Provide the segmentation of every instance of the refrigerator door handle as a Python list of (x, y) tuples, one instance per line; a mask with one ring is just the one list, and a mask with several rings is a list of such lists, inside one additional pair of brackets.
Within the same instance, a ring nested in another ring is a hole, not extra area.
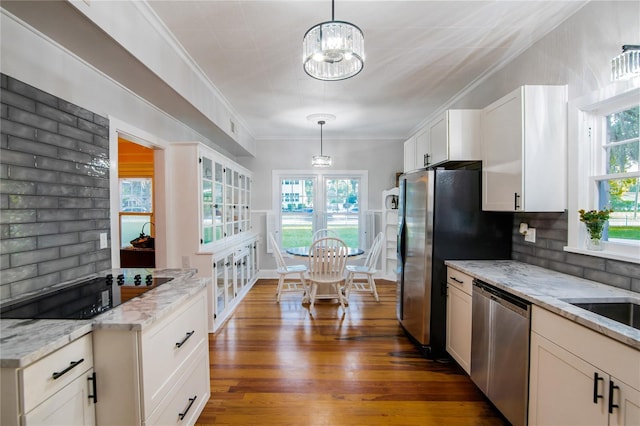
[(406, 230), (404, 218), (399, 222), (399, 236), (398, 251), (400, 263), (402, 265), (404, 265), (404, 261), (406, 253)]

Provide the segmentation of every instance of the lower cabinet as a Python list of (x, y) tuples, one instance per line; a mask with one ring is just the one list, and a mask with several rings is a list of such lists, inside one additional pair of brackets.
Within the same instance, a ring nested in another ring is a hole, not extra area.
[(96, 379), (93, 366), (93, 352), (91, 335), (87, 334), (28, 366), (20, 369), (2, 368), (2, 425), (96, 425), (95, 387)]
[(95, 425), (95, 407), (90, 390), (90, 384), (88, 387), (88, 379), (93, 377), (93, 369), (90, 369), (50, 397), (24, 416), (23, 425)]
[(471, 354), (472, 316), (472, 286), (473, 278), (452, 268), (447, 268), (447, 305), (446, 328), (446, 350), (451, 356), (464, 370), (468, 374), (470, 374)]
[(530, 371), (529, 425), (574, 425), (578, 426), (593, 425), (640, 425), (640, 352), (555, 314), (534, 306), (532, 316)]
[(178, 307), (175, 311), (142, 330), (101, 329), (93, 330), (96, 368), (105, 379), (98, 382), (98, 393), (100, 401), (96, 408), (97, 424), (112, 425), (173, 424), (194, 424), (210, 396), (207, 318), (207, 289), (202, 290)]
[(257, 238), (253, 237), (239, 244), (220, 251), (213, 256), (213, 273), (214, 281), (209, 291), (209, 310), (210, 314), (208, 322), (209, 331), (213, 333), (219, 328), (230, 315), (238, 304), (250, 289), (257, 279), (258, 267), (257, 258)]

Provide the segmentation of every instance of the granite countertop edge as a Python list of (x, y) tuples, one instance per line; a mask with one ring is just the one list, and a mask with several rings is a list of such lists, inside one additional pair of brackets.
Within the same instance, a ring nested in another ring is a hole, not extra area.
[(444, 264), (526, 300), (540, 307), (564, 317), (640, 351), (640, 331), (634, 328), (572, 305), (565, 300), (577, 302), (596, 298), (604, 300), (623, 299), (640, 303), (640, 294), (632, 291), (617, 288), (593, 281), (517, 261), (507, 260), (448, 260)]
[[(0, 319), (0, 368), (19, 368), (27, 366), (88, 333), (98, 329), (112, 329), (141, 331), (168, 315), (176, 309), (186, 300), (206, 287), (210, 279), (194, 278), (196, 270), (153, 270), (156, 277), (173, 277), (174, 279), (127, 302), (91, 319), (85, 320), (64, 320), (44, 319), (40, 320), (20, 319)], [(119, 273), (120, 269), (113, 269), (114, 274)]]

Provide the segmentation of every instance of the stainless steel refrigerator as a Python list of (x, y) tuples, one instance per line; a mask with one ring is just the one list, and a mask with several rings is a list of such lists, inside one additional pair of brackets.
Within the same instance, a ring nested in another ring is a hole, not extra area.
[(416, 171), (402, 175), (399, 182), (398, 271), (397, 300), (397, 316), (402, 326), (411, 339), (417, 344), (425, 356), (436, 359), (446, 358), (446, 271), (445, 260), (477, 259), (509, 259), (511, 254), (511, 238), (513, 223), (513, 213), (485, 212), (481, 211), (481, 172), (478, 163), (465, 168), (452, 170), (442, 169)]

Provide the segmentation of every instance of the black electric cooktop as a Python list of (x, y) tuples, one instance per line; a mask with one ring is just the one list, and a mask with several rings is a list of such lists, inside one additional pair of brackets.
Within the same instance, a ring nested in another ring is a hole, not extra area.
[(155, 277), (151, 275), (120, 275), (114, 276), (110, 274), (104, 277), (93, 278), (58, 289), (54, 291), (31, 298), (2, 306), (0, 312), (0, 318), (23, 319), (88, 319), (107, 311), (134, 297), (139, 295), (173, 279), (165, 277)]

